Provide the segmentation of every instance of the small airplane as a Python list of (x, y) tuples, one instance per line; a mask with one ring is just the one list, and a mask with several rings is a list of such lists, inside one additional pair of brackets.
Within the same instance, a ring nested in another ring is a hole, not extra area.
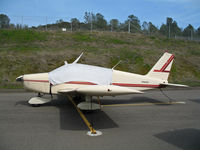
[(69, 64), (65, 61), (64, 65), (54, 70), (47, 73), (43, 73), (29, 74), (22, 75), (16, 78), (16, 81), (21, 81), (26, 89), (37, 92), (39, 96), (34, 97), (29, 100), (29, 104), (37, 106), (52, 101), (49, 99), (45, 99), (41, 97), (44, 94), (56, 95), (61, 94), (65, 94), (72, 97), (77, 95), (83, 97), (85, 101), (78, 103), (77, 107), (82, 110), (96, 110), (101, 108), (100, 103), (98, 104), (92, 102), (92, 97), (97, 96), (99, 101), (99, 96), (113, 96), (129, 94), (142, 94), (144, 91), (156, 88), (164, 88), (168, 86), (187, 87), (186, 85), (168, 83), (168, 79), (174, 58), (174, 55), (167, 52), (166, 51), (163, 55), (153, 67), (146, 75), (142, 75), (121, 71), (113, 69), (117, 66), (115, 65), (112, 69), (90, 65), (82, 64), (77, 63), (83, 54), (83, 52), (73, 63)]

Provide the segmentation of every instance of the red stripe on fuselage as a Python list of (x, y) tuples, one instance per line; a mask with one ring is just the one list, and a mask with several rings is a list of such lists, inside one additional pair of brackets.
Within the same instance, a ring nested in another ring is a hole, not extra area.
[[(114, 85), (128, 87), (149, 87), (156, 88), (160, 86), (161, 85), (147, 84), (137, 84), (123, 83), (111, 83), (111, 85)], [(87, 82), (75, 81), (72, 81), (64, 83), (67, 84), (75, 84), (90, 85), (98, 85), (96, 84), (91, 82)], [(23, 81), (36, 82), (42, 82), (49, 83), (49, 81), (47, 80), (25, 80)]]
[(35, 82), (50, 82), (47, 80), (25, 80), (23, 81)]
[(91, 82), (87, 82), (75, 81), (72, 81), (64, 83), (67, 84), (78, 84), (91, 85), (98, 85), (96, 84)]
[(166, 70), (162, 71), (158, 70), (154, 70), (154, 72), (164, 72), (169, 73), (171, 71), (164, 71)]
[[(89, 82), (73, 81), (69, 81), (71, 82), (67, 82), (64, 84), (79, 84), (92, 85), (97, 85), (95, 83)], [(47, 80), (25, 80), (23, 81), (36, 82), (50, 82)]]
[(153, 88), (158, 87), (161, 85), (146, 84), (137, 84), (123, 83), (112, 83), (112, 85), (122, 86), (129, 87), (155, 87)]

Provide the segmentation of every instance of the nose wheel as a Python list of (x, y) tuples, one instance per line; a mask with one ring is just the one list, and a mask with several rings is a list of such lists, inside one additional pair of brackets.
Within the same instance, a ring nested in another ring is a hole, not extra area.
[(38, 107), (42, 105), (43, 104), (50, 102), (52, 100), (48, 99), (42, 98), (43, 95), (40, 93), (38, 93), (38, 97), (32, 97), (28, 102), (31, 106), (36, 107)]

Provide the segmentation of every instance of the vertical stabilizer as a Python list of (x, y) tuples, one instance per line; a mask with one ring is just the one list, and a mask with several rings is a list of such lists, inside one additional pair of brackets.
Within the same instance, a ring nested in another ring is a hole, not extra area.
[(168, 80), (168, 78), (172, 65), (174, 57), (174, 55), (169, 53), (165, 52), (163, 55), (153, 67), (148, 73), (147, 76), (150, 77), (155, 78), (166, 81)]

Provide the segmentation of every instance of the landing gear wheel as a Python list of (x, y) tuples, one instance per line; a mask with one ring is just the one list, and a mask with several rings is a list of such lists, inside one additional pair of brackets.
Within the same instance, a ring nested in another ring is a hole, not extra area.
[(32, 107), (40, 107), (42, 105), (40, 104), (31, 104)]
[(39, 97), (34, 97), (32, 98), (27, 102), (34, 107), (37, 107), (42, 105), (43, 104), (47, 103), (51, 101), (50, 99), (46, 99)]
[(43, 95), (44, 94), (38, 93), (38, 97), (42, 97)]

